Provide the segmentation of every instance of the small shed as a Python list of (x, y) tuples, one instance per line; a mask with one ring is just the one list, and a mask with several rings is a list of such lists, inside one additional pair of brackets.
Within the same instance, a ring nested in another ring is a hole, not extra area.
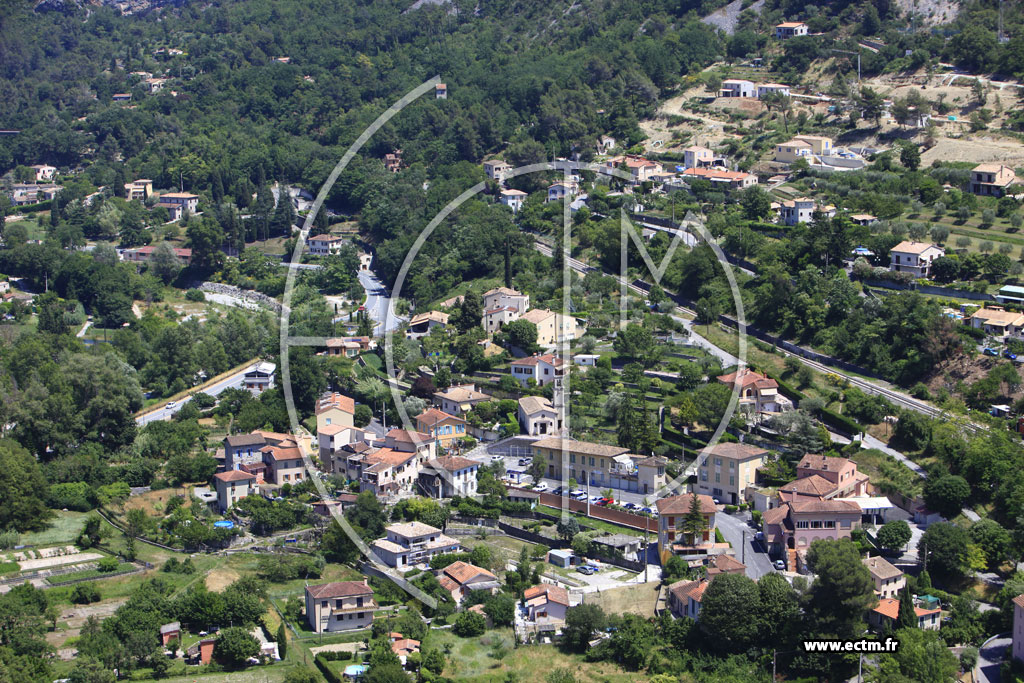
[(553, 549), (548, 552), (547, 559), (548, 562), (558, 567), (567, 568), (572, 565), (573, 555), (572, 550), (566, 549)]
[(172, 622), (167, 624), (162, 625), (159, 630), (162, 645), (165, 646), (173, 639), (178, 638), (180, 642), (180, 622)]

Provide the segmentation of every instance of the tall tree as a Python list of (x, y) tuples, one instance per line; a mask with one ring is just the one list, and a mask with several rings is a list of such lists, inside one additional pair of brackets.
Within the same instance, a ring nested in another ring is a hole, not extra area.
[(918, 622), (912, 598), (909, 589), (904, 588), (900, 596), (898, 616), (896, 626), (897, 629), (911, 628), (917, 628)]
[(864, 631), (863, 620), (867, 610), (877, 602), (870, 573), (861, 561), (859, 550), (848, 538), (837, 541), (817, 540), (812, 543), (807, 556), (808, 562), (817, 577), (808, 592), (805, 606), (814, 623), (817, 633), (839, 638), (854, 638)]

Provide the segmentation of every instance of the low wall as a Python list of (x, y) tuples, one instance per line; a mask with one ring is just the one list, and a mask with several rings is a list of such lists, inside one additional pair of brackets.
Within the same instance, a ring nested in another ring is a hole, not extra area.
[[(609, 509), (601, 506), (590, 505), (589, 516), (587, 512), (587, 504), (576, 500), (567, 499), (568, 509), (575, 512), (597, 519), (643, 531), (644, 529), (656, 534), (658, 530), (658, 520), (620, 510)], [(539, 492), (540, 503), (549, 507), (562, 508), (562, 497), (546, 492)]]
[(972, 291), (934, 285), (925, 285), (916, 283), (902, 284), (887, 280), (867, 279), (862, 281), (867, 286), (901, 291), (910, 290), (937, 296), (947, 296), (978, 301), (992, 301), (996, 298), (988, 293)]
[(282, 304), (276, 300), (268, 296), (256, 291), (243, 289), (223, 283), (203, 282), (199, 288), (202, 291), (227, 295), (250, 301), (278, 313), (282, 312)]

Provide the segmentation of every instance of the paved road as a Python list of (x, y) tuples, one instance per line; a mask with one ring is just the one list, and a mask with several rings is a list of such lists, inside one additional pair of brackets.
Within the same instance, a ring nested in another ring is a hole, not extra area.
[[(747, 515), (730, 515), (720, 511), (715, 517), (716, 525), (725, 540), (732, 544), (735, 554), (735, 558), (744, 562), (747, 567), (746, 573), (748, 577), (756, 580), (764, 575), (775, 571), (772, 562), (762, 544), (754, 541), (755, 530), (747, 523)], [(743, 536), (746, 531), (746, 544)]]
[(1005, 655), (1006, 648), (1010, 646), (1012, 642), (1010, 634), (1006, 633), (997, 636), (985, 642), (979, 650), (979, 656), (977, 668), (979, 675), (978, 680), (982, 683), (1000, 683), (1000, 665)]
[[(389, 331), (395, 331), (404, 320), (393, 312), (392, 298), (386, 287), (371, 270), (360, 270), (358, 274), (359, 281), (366, 293), (366, 299), (363, 304), (371, 319), (375, 324), (374, 334), (379, 336)], [(348, 320), (347, 314), (334, 319), (334, 323)]]
[(908, 458), (902, 453), (890, 447), (880, 440), (865, 432), (862, 437), (862, 445), (866, 448), (878, 449), (892, 456), (901, 462), (923, 479), (926, 477), (926, 472), (917, 464)]
[[(183, 405), (189, 401), (192, 397), (186, 397), (176, 401), (173, 407), (166, 405), (136, 418), (137, 425), (142, 426), (150, 422), (170, 419)], [(202, 393), (209, 394), (215, 396), (229, 388), (238, 388), (242, 386), (244, 374), (249, 370), (251, 365), (217, 382), (202, 389)]]

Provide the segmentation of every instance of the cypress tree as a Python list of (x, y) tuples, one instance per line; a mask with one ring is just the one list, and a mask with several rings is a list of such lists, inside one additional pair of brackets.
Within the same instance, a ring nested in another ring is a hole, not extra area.
[(901, 593), (899, 605), (899, 610), (897, 624), (897, 629), (910, 628), (917, 628), (918, 622), (912, 599), (909, 590), (905, 588)]

